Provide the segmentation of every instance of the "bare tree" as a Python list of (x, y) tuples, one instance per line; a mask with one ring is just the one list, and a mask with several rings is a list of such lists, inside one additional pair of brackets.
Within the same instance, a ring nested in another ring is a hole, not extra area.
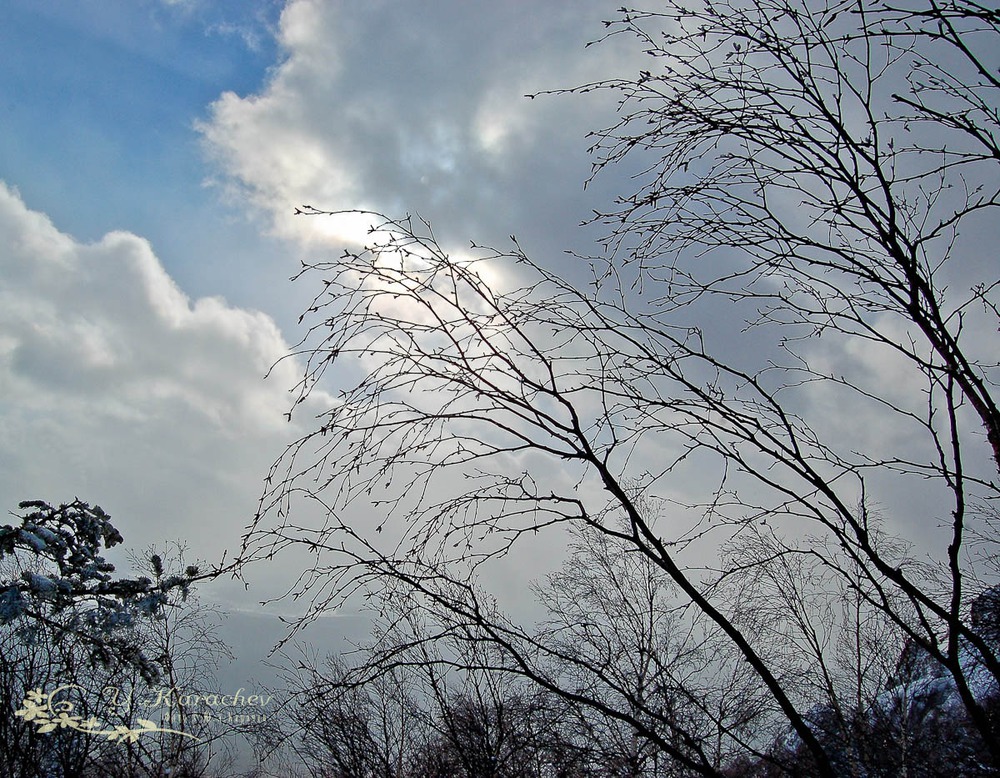
[[(217, 635), (223, 616), (218, 608), (201, 600), (196, 591), (190, 589), (167, 600), (157, 618), (136, 624), (131, 637), (161, 669), (157, 682), (150, 684), (134, 671), (117, 680), (115, 713), (126, 722), (154, 716), (163, 731), (146, 734), (133, 742), (120, 742), (103, 749), (94, 774), (115, 778), (164, 778), (177, 775), (198, 778), (232, 772), (236, 742), (241, 735), (240, 726), (223, 719), (218, 711), (205, 703), (205, 695), (215, 692), (216, 672), (221, 664), (234, 659), (230, 646)], [(144, 556), (129, 555), (133, 567), (148, 575), (156, 586), (173, 576), (175, 569), (198, 569), (186, 563), (187, 547), (181, 543), (172, 543), (164, 549), (149, 548)]]
[(295, 671), (285, 671), (291, 681), (284, 740), (312, 776), (330, 778), (542, 778), (554, 774), (583, 777), (585, 773), (568, 770), (581, 760), (579, 745), (567, 737), (565, 706), (515, 678), (484, 668), (481, 645), (430, 639), (421, 621), (402, 611), (394, 623), (377, 633), (372, 645), (354, 652), (362, 661), (349, 666), (342, 657), (328, 657), (323, 664), (304, 656), (294, 662)]
[[(1000, 681), (996, 644), (971, 623), (969, 602), (993, 581), (997, 551), (994, 520), (1000, 445), (995, 333), (1000, 315), (996, 267), (983, 248), (998, 201), (998, 13), (971, 0), (817, 2), (731, 0), (672, 5), (659, 14), (624, 10), (607, 35), (634, 36), (650, 59), (638, 76), (579, 87), (610, 90), (620, 98), (619, 122), (595, 134), (596, 172), (636, 164), (638, 186), (596, 219), (608, 228), (603, 253), (568, 270), (532, 262), (514, 239), (508, 251), (474, 248), (473, 257), (449, 256), (423, 222), (384, 219), (375, 223), (369, 246), (304, 270), (323, 279), (300, 352), (308, 359), (300, 397), (324, 380), (342, 389), (336, 405), (276, 463), (245, 546), (244, 562), (302, 544), (317, 554), (315, 565), (299, 582), (318, 613), (362, 591), (376, 595), (403, 587), (441, 624), (501, 651), (497, 671), (519, 674), (578, 706), (625, 724), (690, 773), (721, 774), (694, 722), (679, 722), (669, 737), (642, 712), (608, 705), (600, 693), (574, 687), (552, 669), (564, 646), (505, 618), (480, 588), (492, 561), (569, 526), (616, 541), (660, 571), (710, 637), (750, 669), (764, 698), (762, 732), (788, 725), (800, 756), (768, 750), (772, 769), (802, 772), (802, 753), (817, 776), (837, 775), (837, 760), (811, 712), (817, 685), (841, 701), (846, 691), (829, 670), (833, 646), (815, 626), (823, 614), (795, 596), (769, 611), (772, 628), (760, 630), (725, 583), (785, 567), (793, 578), (810, 569), (853, 599), (853, 614), (875, 614), (880, 624), (924, 651), (945, 673), (994, 770), (1000, 765), (1000, 724), (973, 673)], [(920, 495), (918, 512), (884, 522), (920, 539), (919, 563), (878, 526), (869, 508), (907, 491)], [(767, 748), (724, 726), (725, 753), (761, 754)], [(724, 554), (749, 533), (767, 539), (765, 558)], [(789, 659), (803, 638), (810, 642), (809, 684), (790, 671)], [(856, 639), (854, 669), (863, 686), (870, 650)], [(650, 498), (670, 495), (671, 516), (656, 524)]]
[(411, 689), (398, 672), (389, 671), (367, 684), (356, 684), (351, 681), (349, 668), (338, 657), (329, 657), (323, 663), (304, 655), (295, 662), (295, 671), (285, 670), (289, 688), (281, 744), (290, 750), (312, 777), (320, 778), (401, 778), (420, 747), (427, 739), (425, 719)]
[(638, 737), (632, 722), (642, 720), (666, 742), (700, 762), (720, 769), (732, 760), (734, 752), (752, 751), (769, 721), (756, 679), (704, 622), (677, 593), (670, 579), (644, 555), (636, 554), (631, 543), (590, 531), (575, 531), (569, 557), (562, 567), (534, 588), (546, 614), (538, 626), (538, 639), (559, 649), (550, 659), (561, 688), (580, 689), (620, 715), (612, 717), (587, 705), (572, 708), (595, 764), (619, 766), (608, 774), (667, 776), (688, 774), (653, 739)]

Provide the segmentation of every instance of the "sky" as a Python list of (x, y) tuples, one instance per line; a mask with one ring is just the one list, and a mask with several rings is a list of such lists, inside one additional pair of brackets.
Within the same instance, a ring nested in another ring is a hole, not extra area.
[[(568, 251), (592, 252), (600, 228), (579, 225), (632, 186), (629, 167), (618, 164), (590, 183), (589, 133), (614, 122), (615, 106), (606, 93), (525, 96), (635, 73), (648, 65), (640, 49), (624, 38), (589, 47), (616, 15), (616, 2), (340, 2), (336, 0), (8, 0), (0, 6), (0, 462), (0, 496), (7, 511), (24, 499), (97, 502), (111, 514), (133, 550), (176, 539), (188, 543), (190, 556), (213, 562), (234, 550), (257, 505), (268, 467), (330, 399), (319, 392), (291, 423), (286, 418), (302, 365), (284, 357), (305, 333), (298, 319), (316, 289), (290, 280), (304, 260), (329, 259), (365, 237), (356, 223), (294, 215), (301, 204), (328, 210), (370, 208), (395, 217), (413, 212), (430, 221), (445, 248), (506, 244), (511, 233), (535, 261), (557, 268)], [(249, 572), (250, 590), (220, 582), (208, 590), (229, 606), (252, 609), (286, 580), (291, 562)], [(758, 353), (718, 309), (725, 336), (714, 344), (733, 358)], [(877, 445), (878, 425), (856, 411), (827, 414), (840, 427), (854, 424), (865, 446)], [(866, 365), (860, 355), (847, 355), (869, 373), (884, 374), (887, 391), (901, 387), (885, 363)], [(897, 494), (899, 513), (919, 509), (920, 491)]]
[[(110, 513), (132, 550), (179, 539), (189, 546), (188, 556), (214, 562), (233, 549), (255, 510), (268, 467), (303, 428), (286, 420), (300, 366), (282, 358), (303, 334), (296, 321), (313, 289), (289, 282), (303, 260), (329, 256), (360, 236), (350, 225), (293, 216), (295, 207), (370, 208), (395, 216), (414, 212), (431, 221), (445, 245), (500, 244), (513, 232), (532, 256), (556, 258), (594, 238), (578, 225), (610, 197), (614, 181), (602, 179), (586, 190), (588, 132), (611, 121), (614, 107), (601, 95), (528, 99), (526, 94), (568, 87), (628, 70), (632, 50), (614, 45), (587, 48), (616, 6), (605, 2), (405, 3), (308, 0), (10, 0), (0, 6), (0, 461), (0, 497), (7, 512), (24, 499), (97, 502)], [(282, 570), (250, 572), (251, 590), (219, 582), (207, 591), (224, 604), (250, 610), (281, 583)]]
[[(383, 2), (373, 0), (3, 0), (0, 12), (0, 510), (14, 511), (19, 500), (90, 501), (108, 510), (131, 550), (178, 540), (188, 545), (188, 556), (213, 564), (238, 548), (242, 531), (253, 518), (269, 466), (333, 399), (319, 391), (288, 421), (302, 364), (285, 357), (305, 333), (297, 320), (316, 288), (290, 280), (304, 261), (331, 258), (364, 238), (356, 223), (294, 215), (295, 208), (372, 209), (397, 218), (411, 212), (429, 220), (445, 248), (459, 251), (476, 244), (505, 246), (511, 233), (534, 260), (558, 268), (568, 252), (591, 253), (600, 229), (580, 224), (633, 186), (628, 166), (616, 166), (585, 187), (592, 170), (588, 133), (614, 122), (615, 106), (605, 93), (526, 96), (622, 75), (632, 77), (649, 63), (629, 41), (592, 45), (621, 0)], [(229, 676), (238, 683), (254, 674), (258, 656), (280, 632), (263, 627), (259, 601), (281, 593), (298, 571), (291, 556), (246, 571), (246, 583), (220, 581), (204, 585), (202, 595), (247, 619), (225, 625), (244, 660)], [(876, 451), (882, 443), (905, 451), (906, 440), (886, 440), (876, 416), (815, 396), (827, 405), (822, 432), (853, 437), (863, 451)], [(916, 391), (862, 345), (838, 354), (828, 339), (812, 353), (832, 366), (851, 361), (887, 393)], [(882, 494), (887, 515), (902, 519), (925, 513), (927, 494), (913, 488)], [(721, 349), (736, 359), (760, 356), (750, 338), (720, 313)], [(512, 567), (497, 572), (498, 588), (525, 586), (524, 572)], [(536, 545), (517, 562), (524, 568), (551, 561), (550, 549)], [(331, 619), (322, 641), (363, 628)], [(286, 601), (262, 611), (272, 615), (294, 606)]]

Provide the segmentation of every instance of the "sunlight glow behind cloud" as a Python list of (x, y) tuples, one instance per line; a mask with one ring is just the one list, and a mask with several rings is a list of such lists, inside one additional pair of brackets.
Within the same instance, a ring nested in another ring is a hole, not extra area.
[[(572, 203), (582, 189), (585, 139), (600, 100), (528, 100), (525, 94), (615, 74), (625, 60), (621, 49), (611, 46), (584, 51), (584, 44), (599, 26), (592, 15), (601, 8), (590, 4), (574, 15), (569, 8), (533, 19), (523, 19), (525, 9), (502, 6), (481, 14), (459, 4), (436, 7), (426, 13), (406, 15), (396, 8), (374, 4), (360, 9), (314, 0), (291, 0), (282, 14), (278, 41), (286, 56), (261, 91), (244, 97), (228, 91), (213, 103), (209, 118), (198, 125), (209, 154), (220, 170), (222, 186), (265, 216), (273, 233), (311, 247), (360, 241), (361, 235), (291, 217), (295, 207), (308, 203), (324, 210), (371, 209), (396, 217), (417, 210), (437, 225), (453, 222), (464, 227), (450, 238), (458, 242), (509, 233), (514, 222), (520, 232), (551, 233), (551, 224), (540, 223), (560, 208), (548, 194), (549, 187), (564, 187), (564, 201)], [(574, 224), (588, 212), (581, 208), (567, 224)], [(447, 46), (439, 40), (451, 24)], [(529, 216), (515, 222), (518, 210)]]

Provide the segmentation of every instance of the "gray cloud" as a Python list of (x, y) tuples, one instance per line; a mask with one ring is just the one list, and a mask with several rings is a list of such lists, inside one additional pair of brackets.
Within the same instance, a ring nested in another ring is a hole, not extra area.
[(526, 99), (525, 94), (610, 77), (628, 68), (633, 53), (612, 45), (584, 49), (586, 43), (601, 31), (600, 19), (614, 9), (603, 3), (545, 5), (542, 9), (527, 3), (401, 5), (385, 3), (355, 4), (292, 0), (282, 15), (279, 40), (287, 56), (264, 89), (245, 98), (227, 92), (213, 105), (210, 119), (200, 129), (225, 183), (269, 215), (275, 232), (309, 243), (358, 237), (352, 230), (338, 230), (326, 222), (290, 218), (292, 207), (306, 202), (321, 208), (373, 208), (395, 215), (418, 210), (454, 242), (499, 240), (514, 230), (539, 251), (562, 251), (572, 239), (573, 227), (590, 213), (590, 201), (581, 190), (588, 168), (586, 132), (610, 117), (611, 106), (603, 97)]

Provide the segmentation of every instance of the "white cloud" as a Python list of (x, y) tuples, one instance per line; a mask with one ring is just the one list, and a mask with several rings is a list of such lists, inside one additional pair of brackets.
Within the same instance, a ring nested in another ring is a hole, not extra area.
[(76, 497), (103, 505), (111, 514), (132, 548), (175, 537), (189, 541), (194, 555), (212, 558), (224, 548), (235, 549), (241, 530), (253, 514), (267, 468), (293, 433), (283, 418), (292, 400), (287, 391), (299, 379), (294, 361), (281, 362), (266, 381), (264, 375), (289, 349), (273, 321), (263, 313), (235, 308), (219, 298), (189, 299), (169, 277), (146, 241), (130, 233), (114, 232), (87, 246), (60, 232), (45, 215), (29, 210), (14, 190), (0, 186), (0, 324), (0, 457), (6, 464), (0, 474), (5, 509), (13, 509), (19, 500), (33, 498), (62, 502)]
[(350, 4), (319, 0), (289, 0), (280, 20), (279, 43), (287, 56), (260, 93), (247, 96), (225, 93), (213, 104), (209, 120), (200, 126), (207, 148), (221, 170), (223, 184), (269, 216), (274, 233), (312, 245), (362, 240), (364, 231), (291, 216), (295, 206), (308, 203), (324, 209), (372, 208), (396, 216), (416, 210), (451, 232), (456, 244), (472, 238), (489, 241), (512, 232), (555, 242), (554, 219), (570, 230), (591, 212), (579, 195), (588, 169), (585, 135), (604, 119), (594, 111), (611, 107), (601, 96), (528, 100), (524, 94), (614, 76), (634, 52), (613, 44), (584, 50), (584, 44), (603, 30), (599, 20), (614, 9), (602, 3), (568, 4), (535, 12), (529, 4)]

